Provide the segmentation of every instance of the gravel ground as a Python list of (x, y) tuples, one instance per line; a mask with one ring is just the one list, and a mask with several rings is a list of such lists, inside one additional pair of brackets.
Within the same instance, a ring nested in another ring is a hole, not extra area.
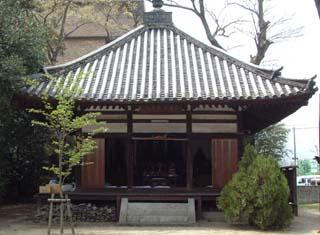
[[(174, 226), (170, 227), (162, 226), (135, 227), (131, 226), (127, 227), (123, 226), (119, 226), (115, 223), (82, 223), (76, 227), (77, 235), (150, 235), (191, 235), (195, 234), (200, 235), (240, 235), (251, 234), (255, 235), (272, 234), (290, 234), (294, 235), (307, 234), (320, 234), (316, 232), (320, 229), (320, 212), (316, 209), (309, 209), (301, 208), (299, 212), (299, 216), (295, 218), (291, 226), (281, 231), (258, 231), (246, 226), (231, 226), (224, 222), (216, 222), (205, 220), (199, 222), (193, 226)], [(0, 207), (0, 235), (42, 235), (46, 234), (46, 224), (35, 224), (30, 220), (33, 208), (29, 205), (11, 205)], [(72, 234), (68, 227), (65, 230), (65, 234)], [(58, 234), (58, 230), (56, 227), (51, 234)]]

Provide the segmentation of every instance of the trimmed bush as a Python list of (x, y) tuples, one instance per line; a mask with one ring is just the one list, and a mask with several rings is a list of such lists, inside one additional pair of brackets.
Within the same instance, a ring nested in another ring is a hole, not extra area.
[(271, 229), (280, 228), (288, 225), (293, 217), (292, 211), (290, 206), (288, 203), (289, 193), (289, 189), (287, 181), (285, 177), (282, 173), (278, 164), (273, 158), (260, 155), (256, 152), (253, 146), (247, 145), (243, 157), (240, 163), (240, 169), (233, 177), (231, 181), (223, 188), (221, 195), (218, 201), (218, 208), (222, 209), (228, 221), (233, 222), (245, 222), (255, 226), (261, 229)]

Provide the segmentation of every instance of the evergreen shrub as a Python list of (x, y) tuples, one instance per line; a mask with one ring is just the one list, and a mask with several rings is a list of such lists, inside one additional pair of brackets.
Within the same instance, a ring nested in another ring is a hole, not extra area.
[(232, 223), (239, 222), (245, 222), (264, 230), (280, 228), (288, 225), (293, 217), (292, 210), (288, 203), (289, 193), (289, 189), (287, 181), (275, 159), (258, 154), (254, 147), (248, 144), (245, 149), (243, 157), (240, 163), (239, 171), (235, 174), (228, 184), (224, 187), (218, 200), (218, 208), (223, 211), (227, 220)]

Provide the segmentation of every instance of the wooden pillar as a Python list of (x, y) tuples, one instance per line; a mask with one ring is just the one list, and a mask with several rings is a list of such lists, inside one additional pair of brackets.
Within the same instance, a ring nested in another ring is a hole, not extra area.
[(76, 186), (77, 188), (81, 188), (81, 166), (77, 166), (75, 167), (74, 168), (74, 173)]
[(134, 184), (133, 180), (134, 176), (133, 161), (133, 144), (132, 139), (130, 136), (127, 140), (127, 162), (126, 160), (127, 166), (127, 180), (128, 188), (132, 188), (133, 184)]
[(202, 200), (201, 196), (200, 196), (196, 198), (197, 200), (197, 209), (196, 218), (197, 220), (201, 220), (202, 218)]
[(121, 199), (122, 198), (118, 195), (117, 194), (116, 201), (116, 211), (117, 215), (116, 213), (117, 219), (117, 221), (119, 221), (120, 215)]
[(192, 143), (190, 139), (187, 142), (187, 155), (186, 168), (186, 173), (187, 189), (190, 190), (192, 189), (193, 183), (193, 163), (192, 159), (191, 144)]
[(132, 110), (131, 106), (128, 106), (127, 115), (127, 129), (128, 133), (127, 146), (127, 159), (126, 163), (127, 167), (127, 180), (128, 188), (132, 188), (132, 187), (134, 183), (133, 178), (134, 178), (133, 159), (133, 142), (132, 138), (133, 126), (132, 114)]
[(192, 189), (193, 183), (193, 168), (192, 149), (192, 118), (191, 107), (189, 104), (187, 107), (186, 119), (187, 129), (187, 135), (188, 141), (186, 142), (187, 144), (187, 150), (186, 169), (186, 175), (187, 189), (190, 190)]
[(237, 114), (237, 132), (241, 134), (238, 137), (238, 160), (240, 161), (242, 157), (244, 149), (244, 131), (245, 131), (243, 127), (243, 111), (239, 111), (238, 109)]

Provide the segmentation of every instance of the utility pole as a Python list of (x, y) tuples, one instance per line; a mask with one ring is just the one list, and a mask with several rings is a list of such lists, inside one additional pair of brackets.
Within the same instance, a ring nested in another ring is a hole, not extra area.
[(297, 159), (298, 159), (296, 155), (296, 137), (295, 130), (296, 130), (294, 126), (293, 130), (293, 134), (294, 148), (294, 155), (293, 159), (294, 161), (294, 165), (297, 166)]

